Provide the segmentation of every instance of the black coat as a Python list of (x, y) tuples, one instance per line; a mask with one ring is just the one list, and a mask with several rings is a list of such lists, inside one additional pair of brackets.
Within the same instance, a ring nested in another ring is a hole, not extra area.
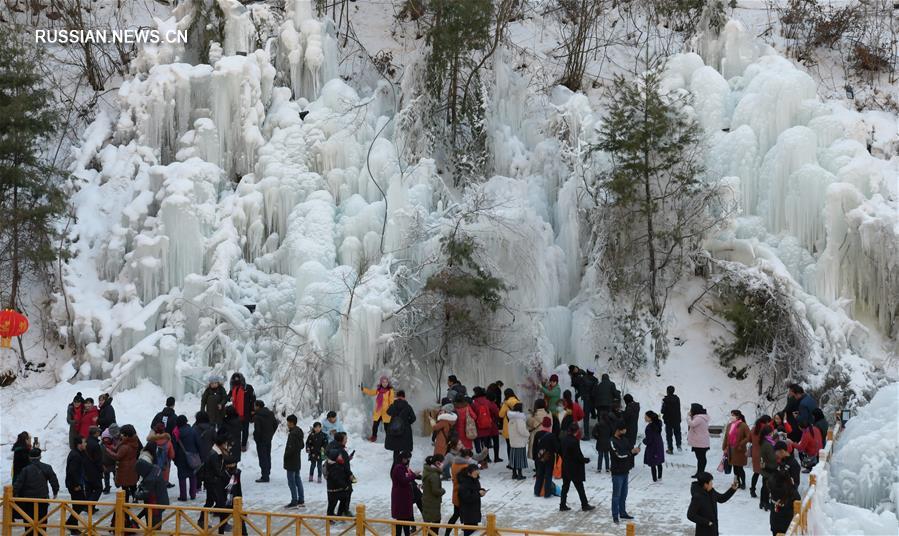
[(594, 375), (584, 374), (578, 377), (580, 390), (579, 397), (585, 406), (592, 409), (593, 403), (593, 392), (599, 381)]
[(107, 429), (111, 424), (116, 423), (116, 415), (114, 407), (112, 405), (112, 397), (109, 397), (100, 407), (97, 422), (97, 426), (103, 431)]
[(216, 494), (224, 493), (224, 486), (228, 483), (229, 477), (225, 468), (225, 456), (217, 451), (213, 448), (204, 464), (197, 473), (198, 477), (203, 481), (207, 488), (215, 490)]
[(268, 407), (262, 407), (254, 412), (253, 421), (254, 427), (253, 436), (254, 440), (260, 443), (271, 443), (279, 423), (274, 414)]
[(207, 386), (201, 396), (201, 401), (200, 410), (206, 412), (209, 417), (210, 423), (217, 425), (221, 423), (224, 417), (224, 408), (228, 399), (228, 394), (223, 385), (219, 385), (215, 390)]
[(163, 410), (156, 414), (151, 422), (150, 428), (152, 430), (155, 425), (160, 422), (164, 423), (165, 427), (165, 432), (171, 435), (176, 425), (177, 416), (175, 410), (169, 407), (165, 407)]
[(592, 393), (593, 403), (595, 408), (606, 407), (612, 407), (617, 390), (615, 384), (604, 374), (601, 381), (598, 382), (594, 388)]
[(352, 491), (352, 474), (350, 457), (344, 447), (333, 440), (326, 448), (326, 457), (327, 469), (326, 478), (328, 491)]
[(311, 461), (315, 461), (323, 459), (323, 451), (328, 443), (328, 436), (322, 431), (317, 432), (310, 431), (305, 443), (305, 449), (308, 455), (308, 459)]
[(204, 462), (209, 456), (215, 439), (216, 433), (215, 427), (210, 423), (202, 422), (204, 423), (196, 423), (193, 425), (193, 429), (197, 436), (200, 449), (199, 452), (201, 458)]
[(236, 415), (230, 419), (225, 419), (220, 427), (220, 431), (223, 431), (229, 439), (231, 447), (230, 452), (233, 457), (239, 461), (241, 452), (241, 438), (242, 424), (240, 418)]
[(680, 400), (677, 395), (671, 394), (673, 395), (667, 395), (663, 398), (661, 410), (662, 421), (667, 424), (680, 423), (682, 419)]
[(414, 410), (406, 400), (397, 398), (387, 410), (387, 414), (391, 417), (391, 421), (387, 426), (387, 432), (384, 445), (385, 449), (397, 452), (404, 451), (412, 452), (413, 448), (413, 438), (412, 425), (416, 420), (416, 416)]
[(596, 449), (599, 451), (611, 451), (612, 426), (609, 420), (608, 416), (599, 418), (593, 428), (592, 435), (596, 442)]
[(32, 460), (20, 473), (14, 484), (14, 497), (39, 498), (49, 498), (48, 485), (51, 487), (53, 496), (56, 496), (60, 488), (58, 479), (51, 466), (38, 460)]
[(89, 436), (86, 443), (86, 455), (98, 473), (98, 478), (102, 476), (103, 468), (104, 455), (105, 450), (100, 443), (99, 439), (95, 437)]
[(458, 494), (460, 514), (462, 524), (467, 525), (479, 525), (482, 519), (481, 508), (481, 497), (480, 493), (481, 487), (479, 479), (465, 475), (459, 474), (458, 479)]
[(560, 451), (562, 459), (562, 474), (563, 478), (575, 482), (581, 482), (585, 481), (585, 466), (590, 460), (583, 456), (580, 445), (581, 442), (574, 436), (568, 435), (561, 440)]
[(301, 458), (304, 445), (304, 434), (302, 430), (299, 426), (295, 426), (288, 431), (287, 440), (284, 452), (283, 461), (284, 469), (288, 471), (299, 471), (301, 467)]
[(535, 434), (532, 451), (533, 457), (535, 461), (540, 460), (540, 456), (544, 454), (553, 456), (558, 455), (561, 449), (561, 445), (558, 436), (550, 432), (540, 430)]
[(623, 419), (626, 423), (627, 429), (626, 435), (633, 445), (634, 443), (635, 445), (638, 432), (638, 425), (640, 414), (640, 407), (639, 403), (635, 401), (627, 405), (623, 413)]
[(179, 439), (176, 441), (173, 439), (175, 454), (174, 462), (180, 473), (188, 473), (191, 469), (188, 461), (187, 452), (193, 453), (199, 455), (202, 449), (198, 434), (190, 425), (185, 425), (178, 428)]
[(778, 472), (780, 473), (766, 483), (769, 487), (770, 498), (773, 505), (770, 511), (769, 519), (770, 527), (773, 533), (786, 533), (793, 517), (793, 502), (801, 498), (795, 486), (788, 475), (784, 472)]
[(13, 448), (12, 476), (13, 482), (24, 467), (26, 467), (30, 462), (29, 454), (31, 449), (26, 447), (24, 444)]
[(713, 489), (712, 491), (706, 491), (699, 482), (693, 482), (691, 486), (691, 501), (688, 509), (687, 516), (690, 521), (696, 524), (696, 530), (695, 534), (698, 536), (716, 536), (719, 534), (718, 527), (717, 504), (726, 502), (733, 496), (736, 490), (730, 487), (728, 491), (722, 494)]
[(611, 461), (610, 468), (611, 475), (617, 475), (626, 474), (634, 467), (634, 454), (631, 452), (634, 447), (634, 443), (629, 440), (626, 435), (619, 438), (613, 436), (611, 439), (611, 450), (610, 457)]
[(85, 489), (97, 490), (102, 489), (102, 471), (101, 466), (89, 457), (86, 451), (79, 451), (77, 448), (70, 450), (66, 462), (65, 485), (69, 492), (84, 492)]

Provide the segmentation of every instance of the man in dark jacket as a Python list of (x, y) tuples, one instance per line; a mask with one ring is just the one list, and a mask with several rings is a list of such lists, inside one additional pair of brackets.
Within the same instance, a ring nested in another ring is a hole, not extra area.
[(592, 394), (595, 387), (598, 383), (593, 370), (588, 367), (585, 374), (580, 376), (580, 381), (581, 397), (584, 413), (583, 441), (590, 441), (590, 418), (596, 416), (595, 411)]
[(634, 455), (640, 453), (640, 448), (635, 446), (627, 437), (627, 426), (623, 421), (616, 424), (611, 443), (612, 448), (611, 455), (611, 471), (613, 488), (611, 509), (614, 523), (618, 524), (620, 519), (634, 519), (626, 510), (626, 500), (628, 492), (628, 478), (629, 472), (634, 466)]
[(592, 395), (593, 401), (593, 406), (598, 413), (611, 411), (613, 406), (615, 395), (617, 391), (615, 384), (610, 379), (608, 374), (602, 374), (601, 379), (593, 389)]
[[(49, 498), (48, 485), (52, 490), (52, 495), (55, 500), (59, 490), (59, 481), (51, 466), (40, 461), (41, 455), (41, 449), (33, 448), (29, 453), (29, 464), (22, 469), (13, 485), (14, 496), (18, 498), (34, 498), (45, 499)], [(44, 503), (40, 504), (23, 501), (16, 502), (29, 518), (40, 519), (47, 515), (48, 504)], [(26, 536), (32, 534), (30, 530), (25, 532)]]
[(681, 420), (680, 399), (675, 393), (675, 386), (668, 386), (666, 395), (663, 399), (660, 413), (665, 427), (667, 446), (667, 453), (672, 455), (675, 444), (672, 440), (675, 439), (677, 450), (681, 451), (682, 440), (681, 427)]
[(333, 440), (326, 449), (326, 460), (327, 468), (326, 473), (328, 504), (327, 509), (327, 515), (350, 516), (349, 505), (352, 493), (353, 474), (351, 468), (351, 462), (352, 456), (346, 451), (347, 437), (345, 432), (336, 432)]
[(283, 460), (283, 466), (287, 474), (287, 479), (288, 485), (291, 495), (291, 501), (286, 507), (288, 508), (300, 506), (301, 507), (305, 506), (303, 485), (300, 471), (301, 469), (301, 459), (304, 447), (304, 435), (302, 430), (297, 424), (298, 418), (292, 414), (286, 417), (287, 426), (287, 442), (285, 448)]
[(698, 475), (696, 482), (691, 484), (691, 501), (688, 508), (687, 516), (690, 521), (696, 524), (696, 536), (718, 536), (719, 532), (718, 527), (717, 504), (725, 502), (731, 498), (739, 487), (737, 480), (733, 482), (728, 491), (722, 494), (713, 489), (713, 476), (705, 471)]
[(166, 400), (166, 404), (165, 408), (155, 415), (151, 423), (150, 429), (152, 430), (156, 424), (161, 422), (165, 427), (165, 433), (167, 433), (171, 436), (176, 426), (177, 415), (174, 409), (175, 403), (175, 397), (168, 397)]
[(552, 497), (554, 493), (553, 474), (556, 457), (562, 449), (558, 437), (552, 433), (553, 422), (550, 416), (544, 416), (540, 426), (534, 437), (532, 450), (535, 463), (536, 477), (534, 492), (535, 496), (539, 496), (542, 492), (544, 498)]
[(272, 411), (265, 407), (264, 401), (256, 400), (254, 404), (253, 420), (254, 424), (253, 436), (256, 446), (261, 472), (261, 477), (255, 481), (261, 483), (269, 482), (271, 467), (271, 443), (279, 423)]
[(626, 405), (623, 414), (623, 418), (627, 427), (627, 438), (632, 444), (636, 444), (636, 441), (638, 433), (638, 422), (640, 418), (640, 404), (634, 400), (631, 394), (626, 394), (623, 398)]
[[(101, 466), (90, 458), (87, 451), (87, 439), (82, 439), (75, 447), (70, 450), (66, 462), (65, 485), (73, 501), (93, 501), (99, 498), (102, 488)], [(75, 528), (79, 525), (78, 520), (71, 514), (66, 522), (72, 532), (76, 532)], [(74, 505), (72, 509), (76, 514), (87, 510), (86, 505)]]
[(448, 398), (454, 403), (458, 398), (467, 396), (467, 388), (462, 384), (459, 381), (455, 375), (450, 375), (447, 382), (448, 388), (446, 398)]
[(387, 433), (384, 445), (385, 449), (393, 451), (394, 455), (393, 466), (398, 462), (398, 454), (404, 451), (412, 453), (413, 445), (413, 438), (412, 425), (416, 420), (415, 412), (411, 406), (406, 400), (404, 390), (398, 390), (394, 401), (387, 410), (387, 414), (391, 417), (391, 421), (387, 426)]
[(224, 415), (224, 409), (228, 398), (228, 394), (222, 384), (222, 378), (218, 376), (211, 376), (208, 381), (208, 384), (201, 396), (201, 401), (200, 410), (206, 413), (210, 423), (217, 429), (222, 422)]
[[(804, 392), (804, 388), (798, 384), (791, 384), (788, 389), (787, 418), (792, 427), (792, 431), (790, 435), (790, 439), (797, 443), (801, 438), (801, 431), (799, 425), (802, 421), (811, 423), (815, 421), (813, 414), (817, 406), (816, 401), (808, 394)], [(790, 403), (791, 399), (794, 402)]]
[(69, 404), (67, 408), (67, 422), (69, 426), (69, 447), (72, 448), (77, 444), (77, 439), (79, 436), (79, 431), (78, 433), (83, 407), (83, 398), (81, 392), (78, 392), (73, 399), (72, 403)]
[(569, 426), (567, 435), (561, 441), (560, 452), (562, 460), (562, 475), (563, 481), (560, 502), (560, 511), (566, 511), (570, 510), (566, 503), (569, 487), (573, 484), (578, 493), (581, 503), (581, 511), (588, 511), (594, 509), (588, 502), (583, 484), (585, 480), (585, 465), (591, 461), (583, 456), (578, 437), (579, 427), (575, 422)]
[[(231, 376), (230, 383), (230, 390), (228, 394), (228, 400), (234, 407), (240, 420), (241, 426), (240, 434), (241, 438), (240, 445), (240, 450), (244, 453), (247, 449), (247, 444), (249, 436), (249, 426), (252, 421), (252, 416), (256, 398), (254, 389), (252, 385), (247, 384), (243, 374), (236, 372)], [(236, 456), (236, 452), (231, 454)]]
[(105, 393), (98, 396), (99, 409), (99, 413), (96, 425), (99, 426), (101, 434), (112, 424), (116, 422), (116, 416), (114, 407), (112, 405), (112, 398), (109, 394)]
[[(197, 473), (198, 477), (202, 480), (206, 493), (206, 499), (204, 507), (227, 508), (227, 496), (225, 488), (230, 478), (225, 467), (225, 458), (229, 456), (229, 444), (231, 440), (227, 433), (220, 432), (216, 437), (212, 448), (208, 457)], [(222, 512), (219, 516), (223, 521), (228, 514)], [(199, 523), (203, 523), (203, 518), (205, 514), (201, 514)], [(231, 530), (225, 526), (225, 531)]]

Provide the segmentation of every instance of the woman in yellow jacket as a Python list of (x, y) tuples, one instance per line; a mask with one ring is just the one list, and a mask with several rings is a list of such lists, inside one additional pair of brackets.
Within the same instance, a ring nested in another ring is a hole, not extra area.
[(506, 388), (504, 391), (504, 400), (499, 412), (499, 417), (503, 419), (503, 423), (502, 434), (505, 440), (507, 448), (507, 460), (511, 459), (511, 446), (509, 438), (509, 425), (508, 412), (512, 410), (516, 404), (520, 403), (512, 388)]
[(381, 422), (384, 422), (385, 433), (391, 418), (387, 412), (394, 400), (394, 390), (391, 385), (387, 376), (381, 376), (378, 386), (374, 389), (369, 389), (360, 385), (361, 391), (366, 395), (375, 397), (375, 404), (372, 417), (373, 421), (371, 433), (368, 441), (375, 442), (377, 439), (378, 429)]

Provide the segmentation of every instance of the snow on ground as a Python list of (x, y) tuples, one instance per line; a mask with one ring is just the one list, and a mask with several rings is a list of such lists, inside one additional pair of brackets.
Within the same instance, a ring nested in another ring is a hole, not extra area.
[[(625, 528), (612, 525), (610, 512), (611, 480), (608, 474), (596, 474), (594, 465), (588, 468), (586, 488), (590, 502), (598, 508), (589, 514), (576, 510), (578, 502), (573, 488), (568, 502), (575, 510), (566, 513), (558, 512), (558, 500), (533, 497), (533, 480), (514, 482), (502, 464), (482, 472), (483, 487), (490, 489), (483, 502), (483, 511), (496, 513), (499, 526), (621, 534)], [(51, 464), (59, 476), (64, 473), (67, 431), (65, 408), (76, 392), (96, 398), (101, 381), (82, 381), (74, 385), (62, 383), (51, 389), (28, 391), (13, 387), (0, 390), (0, 404), (4, 409), (0, 427), (2, 454), (0, 461), (0, 484), (9, 485), (11, 459), (10, 446), (17, 433), (24, 429), (38, 437), (45, 452), (44, 461)], [(696, 470), (692, 452), (686, 450), (667, 457), (663, 481), (654, 485), (640, 454), (629, 482), (628, 510), (635, 518), (639, 534), (692, 534), (692, 525), (686, 518), (689, 495), (690, 475)], [(362, 432), (366, 424), (357, 411), (346, 423), (350, 432), (349, 451), (356, 450), (353, 468), (358, 480), (352, 503), (363, 502), (370, 517), (390, 518), (389, 471), (390, 454), (383, 449), (382, 443), (372, 444), (363, 439)], [(286, 435), (282, 425), (273, 444), (273, 480), (267, 484), (254, 483), (260, 474), (253, 442), (242, 460), (244, 498), (247, 508), (279, 510), (290, 498), (281, 464)], [(119, 424), (133, 423), (141, 436), (145, 435), (154, 414), (163, 407), (166, 394), (148, 381), (117, 394), (113, 402)], [(767, 518), (747, 491), (741, 491), (729, 502), (719, 506), (721, 533), (735, 535), (769, 534)], [(304, 458), (303, 471), (307, 508), (302, 512), (324, 514), (326, 507), (325, 484), (305, 482), (308, 466)], [(420, 470), (425, 456), (432, 452), (428, 437), (416, 437), (412, 466)], [(191, 415), (198, 409), (199, 401), (195, 396), (189, 395), (175, 405), (178, 412)], [(595, 465), (597, 458), (592, 443), (583, 442), (582, 449)], [(730, 483), (731, 477), (717, 473), (718, 488), (723, 491)], [(304, 416), (299, 424), (307, 431), (314, 418)], [(714, 449), (709, 456), (710, 470), (714, 471), (717, 461)], [(445, 519), (451, 511), (448, 495), (443, 510)], [(170, 497), (175, 503), (177, 488), (170, 490)], [(200, 498), (190, 504), (203, 505)]]

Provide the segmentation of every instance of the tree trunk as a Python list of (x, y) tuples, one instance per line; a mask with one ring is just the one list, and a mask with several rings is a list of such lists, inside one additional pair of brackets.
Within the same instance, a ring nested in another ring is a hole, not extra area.
[(14, 186), (12, 190), (11, 219), (10, 225), (12, 234), (12, 255), (11, 253), (12, 272), (10, 286), (10, 294), (8, 300), (8, 309), (16, 309), (17, 295), (21, 277), (21, 269), (20, 265), (21, 261), (19, 251), (19, 227), (20, 229), (18, 198), (18, 187)]

